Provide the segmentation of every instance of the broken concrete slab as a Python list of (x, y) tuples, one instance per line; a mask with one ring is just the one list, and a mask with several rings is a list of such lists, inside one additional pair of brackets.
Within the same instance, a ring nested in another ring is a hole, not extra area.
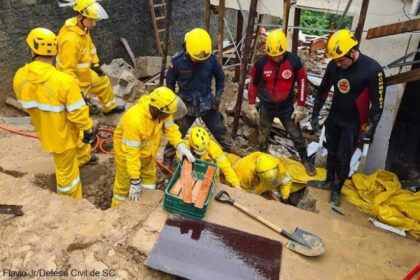
[(136, 76), (135, 69), (123, 59), (121, 58), (116, 58), (118, 59), (113, 59), (110, 64), (104, 64), (101, 66), (101, 70), (108, 76), (112, 84), (114, 85), (118, 84), (120, 78), (124, 71), (125, 72), (129, 72), (133, 73), (134, 76)]
[[(162, 57), (152, 56), (145, 56), (141, 57), (136, 57), (136, 62), (137, 68), (139, 75), (140, 78), (149, 77), (154, 75), (160, 72), (161, 70), (162, 61)], [(167, 57), (167, 63), (166, 67), (168, 67), (171, 61), (171, 57)]]

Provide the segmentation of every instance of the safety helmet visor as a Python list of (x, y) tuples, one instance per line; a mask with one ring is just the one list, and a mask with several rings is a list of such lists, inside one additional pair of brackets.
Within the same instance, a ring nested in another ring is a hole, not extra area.
[(90, 19), (96, 20), (96, 21), (108, 19), (109, 18), (107, 13), (100, 3), (94, 2), (79, 12), (82, 14), (82, 15)]

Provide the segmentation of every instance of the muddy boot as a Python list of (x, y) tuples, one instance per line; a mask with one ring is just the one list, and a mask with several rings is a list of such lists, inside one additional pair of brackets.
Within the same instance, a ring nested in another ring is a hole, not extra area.
[(341, 195), (338, 191), (334, 190), (332, 190), (330, 194), (329, 203), (333, 205), (334, 206), (339, 207), (341, 204)]
[(302, 161), (303, 164), (305, 168), (306, 173), (310, 176), (315, 176), (316, 174), (316, 170), (314, 166), (309, 160), (304, 160), (306, 161)]
[(309, 180), (307, 183), (307, 185), (314, 188), (323, 189), (331, 189), (333, 181), (321, 180)]

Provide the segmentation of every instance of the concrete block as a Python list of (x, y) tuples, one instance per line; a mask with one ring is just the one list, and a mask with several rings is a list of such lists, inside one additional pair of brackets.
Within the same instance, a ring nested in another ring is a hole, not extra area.
[[(147, 56), (143, 56), (145, 57), (137, 57), (136, 60), (137, 68), (140, 78), (152, 76), (160, 72), (161, 71), (162, 59), (161, 57)], [(168, 66), (172, 58), (168, 57), (167, 58), (167, 65), (165, 66)]]
[(113, 59), (110, 64), (105, 64), (101, 66), (101, 70), (109, 77), (112, 84), (114, 85), (118, 84), (121, 76), (123, 72), (127, 71), (133, 73), (135, 69), (121, 58), (117, 58), (119, 59)]
[(35, 5), (36, 4), (36, 0), (11, 0), (11, 6), (16, 9), (21, 8), (27, 6)]

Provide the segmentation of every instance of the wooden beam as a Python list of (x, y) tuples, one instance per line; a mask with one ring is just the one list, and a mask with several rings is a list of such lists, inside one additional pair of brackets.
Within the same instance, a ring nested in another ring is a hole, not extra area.
[(364, 26), (367, 12), (369, 4), (369, 0), (363, 0), (361, 9), (358, 21), (357, 28), (356, 26), (355, 36), (359, 43), (360, 44)]
[(218, 55), (217, 55), (219, 63), (222, 64), (223, 64), (223, 44), (224, 28), (224, 24), (225, 4), (225, 0), (219, 0), (218, 15), (218, 36), (217, 34), (218, 42)]
[(283, 0), (283, 31), (286, 36), (287, 36), (287, 31), (289, 18), (290, 10), (290, 0)]
[(239, 123), (243, 94), (246, 76), (248, 69), (248, 65), (250, 57), (250, 52), (251, 48), (250, 47), (253, 35), (255, 19), (257, 14), (257, 8), (258, 0), (251, 0), (250, 5), (246, 34), (242, 56), (241, 73), (240, 81), (237, 96), (237, 101), (235, 107), (235, 113), (232, 130), (232, 135), (235, 136), (237, 132)]
[[(297, 52), (299, 40), (298, 41), (299, 35), (299, 29), (295, 29), (293, 30), (292, 49), (292, 53), (298, 54), (297, 53)], [(295, 8), (294, 21), (294, 26), (300, 26), (300, 22), (301, 10), (300, 8)]]
[[(237, 12), (237, 27), (236, 40), (236, 44), (238, 44), (242, 38), (243, 24), (243, 18), (242, 13), (239, 9)], [(234, 82), (238, 82), (240, 79), (240, 66), (236, 66), (235, 69)], [(240, 56), (241, 52), (241, 48), (238, 48), (237, 50)], [(238, 54), (237, 53), (236, 55), (238, 62), (239, 60)]]
[(413, 31), (420, 30), (420, 19), (415, 19), (413, 20), (412, 20), (396, 23), (380, 26), (372, 28), (369, 29), (367, 34), (366, 39), (370, 39), (382, 37), (396, 34), (400, 34), (405, 32), (409, 32)]
[(402, 73), (396, 75), (390, 76), (386, 78), (386, 82), (387, 86), (401, 83), (405, 83), (415, 81), (420, 80), (420, 68), (415, 68), (417, 69), (412, 70)]
[(210, 0), (204, 0), (205, 2), (204, 20), (204, 25), (203, 23), (204, 29), (208, 32), (209, 32), (210, 24), (210, 19), (211, 7)]

